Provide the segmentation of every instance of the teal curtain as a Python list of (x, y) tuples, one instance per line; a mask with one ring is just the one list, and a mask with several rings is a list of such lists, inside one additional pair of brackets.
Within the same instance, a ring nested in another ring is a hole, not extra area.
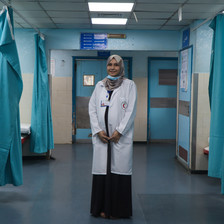
[(23, 86), (17, 49), (14, 37), (13, 17), (13, 13), (12, 8), (4, 7), (0, 14), (0, 186), (7, 184), (12, 184), (16, 186), (23, 184), (22, 161), (22, 151), (21, 140), (20, 125), (19, 102), (21, 97)]
[(54, 148), (53, 132), (51, 111), (50, 100), (49, 88), (48, 77), (47, 62), (45, 50), (45, 41), (36, 33), (34, 37), (35, 39), (35, 51), (36, 55), (35, 60), (35, 65), (33, 87), (32, 109), (31, 118), (31, 126), (30, 151), (36, 153), (44, 153)]
[(221, 193), (224, 194), (224, 15), (217, 15), (210, 25), (214, 32), (213, 35), (212, 51), (211, 58), (210, 70), (209, 91), (210, 102), (211, 112), (210, 131), (209, 154), (209, 158), (208, 175), (212, 177), (221, 178)]

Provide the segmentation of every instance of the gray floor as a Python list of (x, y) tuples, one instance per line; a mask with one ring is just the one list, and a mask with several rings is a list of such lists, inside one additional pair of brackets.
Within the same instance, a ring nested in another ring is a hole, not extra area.
[(220, 194), (220, 181), (201, 174), (189, 174), (175, 159), (175, 145), (171, 144), (134, 144), (133, 185), (133, 216), (131, 219), (111, 220), (107, 220), (99, 218), (95, 218), (89, 215), (89, 209), (91, 190), (91, 174), (92, 148), (90, 144), (76, 144), (72, 145), (56, 145), (53, 154), (54, 160), (24, 160), (24, 186), (16, 187), (9, 185), (0, 188), (0, 224), (102, 224), (112, 223), (127, 224), (189, 224), (218, 224), (224, 223), (224, 196)]

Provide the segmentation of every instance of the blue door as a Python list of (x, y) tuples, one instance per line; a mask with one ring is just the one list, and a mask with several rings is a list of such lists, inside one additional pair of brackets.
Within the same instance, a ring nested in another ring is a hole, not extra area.
[[(74, 65), (73, 88), (73, 141), (80, 142), (87, 142), (91, 140), (91, 131), (89, 118), (88, 111), (88, 103), (97, 82), (101, 80), (107, 76), (106, 65), (106, 58), (101, 59), (97, 58), (74, 57)], [(131, 79), (131, 68), (130, 70), (131, 62), (131, 58), (123, 58), (125, 66), (125, 76)]]
[(177, 58), (149, 58), (149, 92), (149, 99), (148, 132), (148, 141), (153, 142), (171, 141), (175, 141), (176, 137), (176, 107), (177, 85), (177, 76), (178, 62)]

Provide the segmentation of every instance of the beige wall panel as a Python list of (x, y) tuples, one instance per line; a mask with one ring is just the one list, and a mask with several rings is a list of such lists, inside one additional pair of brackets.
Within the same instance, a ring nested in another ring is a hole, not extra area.
[[(72, 92), (72, 77), (67, 77), (66, 80), (66, 89), (69, 93)], [(72, 95), (71, 94), (71, 96), (72, 96)]]
[(140, 77), (142, 78), (134, 78), (133, 80), (135, 83), (137, 87), (138, 98), (137, 103), (137, 112), (135, 120), (134, 140), (135, 141), (147, 141), (147, 105), (148, 83), (148, 79), (144, 77)]
[(198, 100), (197, 121), (197, 136), (196, 149), (197, 147), (196, 154), (196, 169), (201, 170), (207, 170), (208, 168), (208, 160), (207, 155), (204, 155), (203, 150), (204, 147), (208, 146), (208, 140), (210, 129), (210, 114), (209, 97), (208, 92), (209, 74), (199, 74), (198, 95)]
[(31, 123), (31, 115), (32, 103), (33, 85), (33, 74), (22, 74), (23, 84), (23, 90), (20, 102), (20, 119), (21, 123)]
[(71, 144), (72, 142), (72, 77), (53, 77), (52, 80), (52, 113), (53, 123), (54, 139), (54, 143), (57, 144)]
[(52, 90), (54, 91), (58, 91), (56, 90), (61, 91), (63, 90), (66, 91), (67, 84), (66, 79), (69, 77), (53, 77), (52, 82)]

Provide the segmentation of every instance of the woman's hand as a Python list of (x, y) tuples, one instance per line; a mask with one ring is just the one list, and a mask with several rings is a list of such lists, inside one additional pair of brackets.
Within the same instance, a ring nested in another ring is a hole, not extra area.
[(97, 133), (100, 139), (103, 143), (108, 143), (109, 138), (105, 132), (106, 131), (101, 131)]
[(117, 130), (115, 130), (112, 135), (109, 139), (111, 141), (115, 143), (118, 143), (119, 139), (120, 139), (121, 135)]

